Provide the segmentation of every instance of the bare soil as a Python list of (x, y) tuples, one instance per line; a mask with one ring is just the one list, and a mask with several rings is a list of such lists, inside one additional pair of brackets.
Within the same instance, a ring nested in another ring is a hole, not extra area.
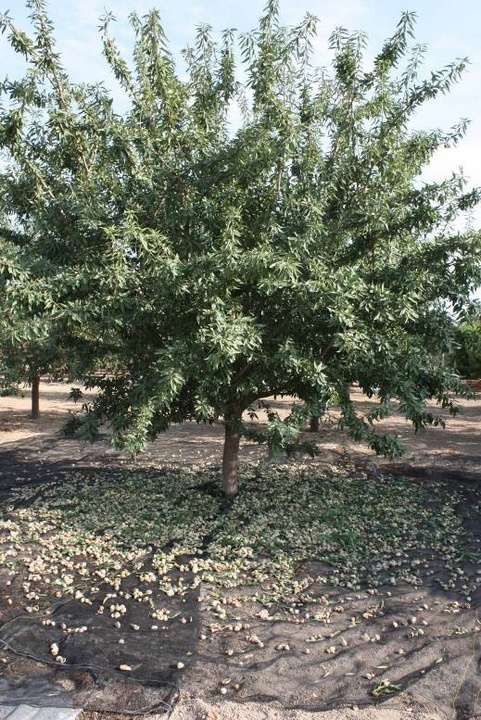
[[(387, 432), (397, 435), (402, 440), (407, 454), (393, 462), (376, 456), (363, 444), (355, 443), (335, 426), (339, 415), (335, 407), (329, 410), (315, 439), (320, 451), (319, 462), (346, 458), (375, 467), (412, 466), (428, 470), (434, 467), (476, 472), (481, 466), (481, 394), (475, 400), (459, 400), (460, 413), (455, 417), (448, 417), (446, 430), (440, 427), (433, 427), (415, 434), (411, 424), (398, 413), (378, 424)], [(44, 463), (68, 461), (85, 465), (94, 465), (110, 462), (126, 463), (125, 454), (110, 447), (108, 427), (98, 442), (92, 445), (64, 437), (60, 431), (70, 413), (79, 411), (78, 406), (68, 398), (71, 385), (44, 381), (41, 386), (41, 417), (35, 420), (30, 417), (30, 398), (28, 388), (23, 389), (21, 395), (0, 397), (0, 444), (6, 450), (14, 450), (21, 457), (32, 459), (36, 456)], [(223, 437), (223, 423), (219, 422), (213, 425), (192, 423), (176, 424), (146, 448), (145, 452), (132, 464), (142, 466), (153, 464), (181, 465), (203, 463), (219, 463), (222, 457)], [(241, 449), (241, 460), (253, 460), (265, 458), (265, 448), (244, 440)], [(270, 401), (271, 408), (278, 411), (281, 417), (287, 415), (294, 401), (290, 398), (277, 398)], [(358, 410), (367, 412), (375, 404), (354, 387), (352, 393)], [(79, 404), (93, 396), (93, 391), (84, 391), (84, 396)], [(265, 415), (259, 410), (257, 423), (265, 422)]]
[[(461, 601), (453, 594), (441, 592), (427, 583), (421, 588), (406, 586), (352, 594), (326, 590), (328, 613), (318, 638), (305, 646), (313, 631), (308, 608), (301, 608), (298, 617), (267, 624), (249, 612), (249, 603), (237, 611), (238, 621), (248, 632), (207, 632), (197, 648), (196, 658), (183, 675), (180, 697), (171, 716), (173, 720), (307, 720), (314, 717), (324, 720), (440, 720), (471, 720), (481, 716), (479, 663), (481, 658), (477, 604), (481, 598), (474, 594), (470, 602)], [(189, 423), (173, 427), (151, 445), (138, 460), (128, 461), (122, 453), (110, 448), (108, 428), (99, 442), (91, 446), (62, 436), (59, 430), (76, 405), (67, 399), (70, 386), (56, 383), (42, 383), (40, 419), (29, 419), (30, 396), (0, 397), (0, 489), (6, 490), (13, 482), (30, 482), (54, 476), (58, 468), (111, 466), (155, 467), (220, 463), (224, 431), (221, 422), (212, 426)], [(462, 401), (462, 414), (448, 421), (448, 429), (436, 428), (414, 435), (411, 426), (398, 414), (383, 422), (386, 429), (402, 438), (408, 451), (403, 458), (393, 461), (376, 458), (365, 446), (355, 444), (336, 427), (337, 414), (334, 408), (315, 437), (320, 453), (316, 463), (345, 463), (358, 465), (374, 475), (390, 471), (421, 478), (433, 487), (440, 478), (456, 487), (476, 488), (481, 480), (481, 399)], [(391, 681), (403, 688), (403, 692), (375, 699), (367, 690), (389, 664)], [(263, 459), (266, 449), (244, 441), (240, 452), (243, 460)], [(287, 413), (292, 401), (275, 398), (272, 405), (282, 413)], [(372, 402), (354, 389), (354, 396), (359, 408), (367, 410)], [(472, 534), (481, 539), (481, 524), (471, 522)], [(83, 713), (83, 720), (96, 720), (97, 713)], [(336, 647), (341, 636), (347, 644), (345, 652)], [(346, 633), (346, 618), (353, 618), (351, 629)], [(327, 652), (331, 642), (337, 651)], [(383, 643), (376, 640), (377, 634), (383, 635)]]

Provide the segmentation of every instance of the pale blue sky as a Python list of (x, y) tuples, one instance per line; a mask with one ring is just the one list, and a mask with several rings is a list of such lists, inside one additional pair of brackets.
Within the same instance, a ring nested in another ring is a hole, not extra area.
[[(280, 0), (282, 19), (289, 24), (299, 22), (307, 9), (320, 19), (317, 46), (320, 58), (326, 63), (326, 39), (336, 26), (342, 25), (351, 30), (364, 30), (370, 38), (369, 53), (375, 54), (384, 40), (392, 34), (403, 10), (415, 11), (418, 17), (415, 42), (428, 44), (426, 70), (436, 69), (459, 57), (467, 55), (471, 62), (464, 78), (451, 94), (432, 103), (423, 110), (416, 123), (423, 127), (450, 127), (462, 117), (472, 120), (466, 138), (457, 148), (438, 152), (426, 176), (439, 179), (462, 166), (472, 184), (481, 185), (481, 3), (477, 0), (348, 0)], [(117, 18), (115, 33), (127, 51), (130, 35), (126, 20), (132, 9), (142, 14), (154, 6), (159, 9), (172, 48), (177, 52), (192, 40), (197, 23), (209, 22), (218, 32), (227, 27), (249, 30), (254, 26), (265, 5), (264, 0), (131, 0), (49, 0), (48, 9), (57, 29), (58, 45), (67, 68), (76, 80), (104, 80), (108, 86), (113, 85), (100, 55), (100, 42), (96, 28), (105, 8), (112, 11)], [(0, 0), (0, 11), (8, 10), (18, 24), (27, 28), (27, 14), (23, 0)], [(0, 76), (18, 70), (4, 38), (0, 36)], [(477, 215), (481, 225), (481, 212)]]

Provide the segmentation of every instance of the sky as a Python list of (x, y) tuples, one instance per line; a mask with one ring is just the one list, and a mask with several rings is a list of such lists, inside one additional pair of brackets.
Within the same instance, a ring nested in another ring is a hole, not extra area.
[[(417, 126), (427, 129), (438, 127), (447, 129), (464, 117), (471, 121), (465, 138), (456, 148), (439, 151), (424, 176), (428, 180), (441, 180), (462, 168), (471, 185), (481, 185), (481, 3), (476, 0), (352, 0), (280, 0), (281, 20), (287, 24), (297, 24), (307, 10), (319, 18), (319, 24), (316, 48), (321, 63), (328, 62), (327, 47), (328, 37), (336, 27), (343, 26), (352, 31), (365, 31), (369, 37), (368, 54), (374, 56), (386, 38), (392, 35), (403, 11), (414, 11), (417, 16), (415, 43), (428, 45), (425, 65), (426, 71), (435, 70), (458, 58), (468, 56), (470, 63), (464, 77), (451, 93), (432, 102), (421, 111), (415, 121)], [(50, 0), (46, 6), (55, 26), (59, 49), (66, 67), (73, 79), (80, 81), (104, 81), (107, 86), (116, 86), (101, 56), (101, 44), (97, 29), (99, 17), (107, 10), (112, 11), (117, 20), (114, 31), (121, 47), (128, 53), (131, 36), (127, 19), (133, 10), (142, 15), (154, 6), (158, 9), (172, 50), (177, 57), (182, 48), (192, 42), (198, 23), (209, 23), (217, 33), (230, 26), (245, 31), (254, 28), (265, 4), (265, 0)], [(7, 11), (19, 27), (28, 29), (28, 13), (23, 0), (0, 0), (0, 12)], [(2, 35), (0, 39), (0, 77), (18, 72), (18, 65)], [(475, 215), (475, 225), (481, 227), (481, 208)]]

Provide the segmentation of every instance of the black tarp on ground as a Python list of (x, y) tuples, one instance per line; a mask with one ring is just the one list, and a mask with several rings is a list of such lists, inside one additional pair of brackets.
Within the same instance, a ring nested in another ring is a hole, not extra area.
[[(171, 710), (177, 696), (180, 677), (193, 658), (198, 629), (198, 603), (196, 590), (187, 590), (183, 596), (168, 597), (169, 619), (165, 621), (154, 620), (150, 615), (152, 606), (163, 607), (163, 593), (149, 595), (149, 604), (129, 598), (129, 588), (125, 587), (116, 594), (111, 590), (89, 598), (92, 604), (73, 599), (53, 605), (48, 613), (21, 615), (6, 623), (0, 630), (0, 650), (6, 660), (0, 667), (0, 703), (23, 703), (39, 706), (81, 707), (89, 710), (138, 714)], [(119, 619), (113, 618), (109, 603), (125, 605), (126, 611)]]

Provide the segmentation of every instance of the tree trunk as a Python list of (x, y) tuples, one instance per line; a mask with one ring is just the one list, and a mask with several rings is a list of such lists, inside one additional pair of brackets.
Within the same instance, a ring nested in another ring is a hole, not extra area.
[(40, 375), (36, 374), (32, 382), (31, 397), (31, 418), (35, 419), (39, 418), (40, 414)]
[(222, 469), (222, 489), (227, 498), (232, 498), (238, 493), (238, 479), (239, 449), (241, 434), (241, 422), (242, 412), (238, 404), (231, 404), (225, 415), (225, 434)]
[(310, 432), (316, 433), (319, 432), (320, 424), (320, 420), (319, 416), (312, 416), (310, 420), (310, 429), (309, 427)]

